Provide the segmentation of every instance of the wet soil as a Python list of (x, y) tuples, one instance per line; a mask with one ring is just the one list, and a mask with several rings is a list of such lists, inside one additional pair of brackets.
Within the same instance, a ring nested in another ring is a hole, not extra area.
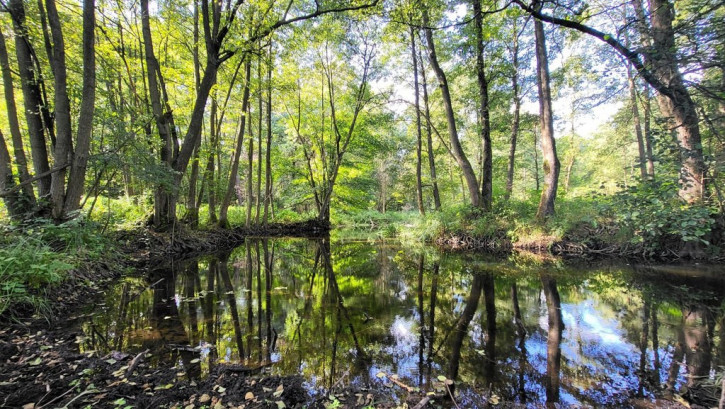
[[(77, 408), (90, 406), (104, 408), (274, 408), (383, 407), (398, 407), (405, 402), (410, 408), (423, 401), (430, 402), (430, 397), (398, 388), (380, 391), (362, 390), (344, 385), (328, 393), (307, 389), (301, 376), (267, 376), (253, 369), (231, 364), (218, 364), (205, 379), (192, 380), (183, 369), (177, 366), (151, 366), (149, 357), (142, 353), (134, 356), (117, 352), (98, 357), (93, 353), (79, 353), (77, 342), (80, 333), (68, 328), (71, 318), (50, 328), (16, 327), (0, 331), (0, 408)], [(433, 397), (440, 402), (446, 401), (441, 397)]]

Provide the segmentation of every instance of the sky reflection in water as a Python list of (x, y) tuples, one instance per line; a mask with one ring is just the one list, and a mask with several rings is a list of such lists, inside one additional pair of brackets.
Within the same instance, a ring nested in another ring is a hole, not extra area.
[(82, 326), (87, 336), (81, 348), (101, 351), (150, 349), (156, 364), (172, 362), (190, 377), (202, 376), (220, 362), (242, 364), (273, 374), (303, 374), (313, 386), (329, 387), (339, 381), (378, 388), (388, 380), (378, 374), (398, 375), (403, 383), (426, 390), (439, 387), (438, 375), (458, 379), (456, 394), (462, 405), (475, 406), (481, 394), (489, 389), (502, 399), (524, 403), (555, 401), (571, 405), (627, 407), (636, 398), (648, 399), (668, 386), (676, 390), (693, 382), (695, 373), (713, 377), (718, 366), (724, 366), (723, 281), (710, 278), (692, 279), (683, 274), (666, 276), (649, 268), (611, 265), (568, 267), (562, 263), (515, 257), (497, 260), (481, 256), (441, 255), (432, 250), (408, 250), (395, 245), (360, 242), (338, 243), (297, 239), (248, 241), (230, 254), (170, 263), (151, 272), (149, 279), (127, 278), (110, 291), (103, 311), (97, 312)]

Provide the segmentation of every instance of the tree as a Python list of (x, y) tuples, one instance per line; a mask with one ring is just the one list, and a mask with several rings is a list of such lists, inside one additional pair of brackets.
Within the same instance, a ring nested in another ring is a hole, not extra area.
[[(375, 59), (377, 54), (377, 32), (367, 27), (348, 32), (351, 38), (347, 45), (333, 38), (341, 30), (332, 23), (326, 29), (331, 31), (320, 35), (330, 37), (321, 39), (315, 52), (315, 65), (320, 71), (321, 80), (319, 92), (320, 102), (315, 101), (312, 105), (316, 107), (313, 111), (319, 117), (320, 127), (306, 122), (307, 118), (303, 115), (302, 86), (298, 84), (297, 105), (294, 112), (288, 107), (287, 117), (290, 122), (291, 129), (302, 150), (306, 162), (307, 180), (313, 194), (319, 222), (329, 225), (330, 217), (330, 207), (343, 160), (352, 142), (360, 133), (358, 127), (365, 120), (364, 115), (374, 96), (369, 87), (370, 82), (376, 73)], [(329, 126), (324, 126), (329, 112)], [(318, 122), (315, 115), (311, 120)]]
[(558, 186), (558, 181), (560, 169), (560, 165), (556, 150), (556, 143), (554, 138), (553, 113), (551, 100), (550, 81), (546, 41), (542, 20), (536, 19), (534, 23), (536, 54), (537, 85), (539, 100), (539, 115), (544, 175), (544, 186), (536, 215), (540, 220), (555, 214), (555, 202)]
[(463, 149), (460, 142), (457, 129), (456, 120), (447, 79), (446, 75), (439, 63), (436, 51), (428, 10), (424, 7), (422, 11), (422, 19), (428, 51), (428, 59), (438, 80), (439, 85), (443, 99), (450, 141), (451, 152), (456, 160), (464, 178), (468, 188), (471, 204), (475, 207), (480, 207), (483, 205), (477, 179), (474, 170)]
[(489, 98), (489, 82), (486, 76), (484, 56), (483, 21), (483, 14), (481, 6), (481, 0), (472, 0), (473, 5), (475, 34), (476, 54), (476, 73), (479, 92), (479, 105), (480, 137), (482, 141), (482, 187), (480, 199), (482, 208), (486, 210), (490, 210), (492, 202), (493, 192), (493, 178), (491, 128)]
[(2, 70), (3, 84), (3, 88), (12, 143), (15, 162), (18, 169), (20, 183), (23, 183), (22, 192), (23, 199), (27, 206), (31, 208), (35, 206), (35, 194), (32, 187), (28, 170), (23, 141), (20, 128), (15, 101), (12, 75), (8, 56), (4, 34), (0, 30), (0, 69)]
[(29, 134), (33, 165), (38, 182), (38, 196), (43, 198), (49, 195), (51, 190), (51, 175), (45, 136), (47, 131), (50, 139), (53, 144), (55, 138), (48, 106), (41, 91), (41, 84), (44, 89), (41, 66), (31, 42), (28, 31), (24, 4), (22, 0), (10, 0), (7, 5), (7, 10), (11, 15), (15, 37), (15, 47), (22, 89), (26, 120)]
[(419, 211), (421, 215), (425, 214), (423, 199), (422, 184), (422, 141), (421, 118), (421, 111), (419, 97), (418, 62), (418, 56), (416, 51), (415, 30), (412, 26), (410, 26), (411, 52), (411, 58), (413, 67), (414, 87), (414, 101), (415, 115), (416, 137), (416, 199)]

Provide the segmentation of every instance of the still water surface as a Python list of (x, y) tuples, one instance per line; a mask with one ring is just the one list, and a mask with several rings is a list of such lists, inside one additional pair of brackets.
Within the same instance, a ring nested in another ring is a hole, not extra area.
[(649, 400), (666, 389), (677, 391), (700, 380), (714, 379), (725, 365), (725, 269), (637, 266), (613, 263), (571, 266), (562, 262), (523, 256), (496, 259), (480, 255), (445, 255), (430, 249), (407, 249), (394, 244), (297, 239), (251, 239), (230, 253), (168, 263), (149, 272), (148, 278), (124, 278), (82, 325), (86, 335), (81, 346), (86, 350), (135, 352), (150, 349), (153, 364), (174, 364), (190, 378), (203, 376), (219, 362), (243, 364), (275, 375), (302, 374), (312, 387), (328, 388), (352, 383), (362, 387), (383, 387), (394, 374), (405, 384), (427, 390), (440, 387), (439, 375), (457, 380), (456, 398), (462, 406), (476, 406), (481, 395), (491, 393), (503, 400), (536, 404), (551, 402), (577, 406), (630, 406), (637, 400)]

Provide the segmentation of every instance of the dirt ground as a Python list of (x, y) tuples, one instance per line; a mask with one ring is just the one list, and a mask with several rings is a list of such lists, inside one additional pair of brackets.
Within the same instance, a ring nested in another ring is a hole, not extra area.
[(250, 374), (247, 368), (232, 364), (216, 366), (206, 378), (193, 381), (178, 367), (152, 367), (146, 363), (144, 353), (134, 356), (117, 352), (102, 356), (79, 353), (76, 337), (82, 335), (63, 321), (42, 330), (40, 322), (26, 326), (18, 325), (0, 331), (0, 407), (15, 408), (81, 408), (85, 407), (114, 408), (271, 408), (398, 407), (414, 407), (426, 396), (400, 389), (379, 391), (357, 390), (343, 385), (331, 394), (305, 389), (303, 377), (297, 376), (281, 377)]

